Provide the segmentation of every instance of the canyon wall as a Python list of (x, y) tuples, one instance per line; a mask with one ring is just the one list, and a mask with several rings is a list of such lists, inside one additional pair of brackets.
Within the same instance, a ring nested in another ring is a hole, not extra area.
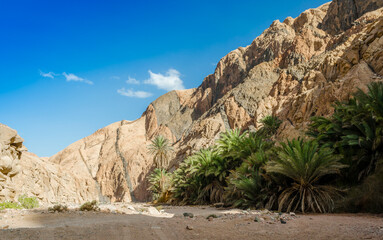
[(147, 149), (151, 139), (160, 134), (169, 139), (174, 148), (169, 169), (173, 169), (187, 156), (199, 149), (213, 144), (221, 132), (231, 128), (254, 129), (258, 128), (260, 119), (271, 114), (278, 116), (283, 122), (276, 137), (281, 140), (302, 135), (312, 116), (326, 116), (332, 113), (332, 103), (345, 100), (358, 88), (366, 89), (366, 84), (372, 81), (383, 81), (383, 0), (334, 0), (315, 9), (306, 10), (295, 19), (289, 17), (281, 22), (277, 20), (248, 46), (239, 48), (231, 52), (219, 61), (214, 73), (206, 77), (198, 88), (167, 93), (151, 103), (141, 117), (137, 120), (116, 122), (73, 144), (50, 158), (40, 158), (28, 152), (13, 157), (22, 168), (12, 181), (14, 188), (20, 193), (32, 194), (47, 202), (82, 202), (95, 199), (102, 202), (129, 201), (144, 201), (150, 199), (146, 178), (153, 168), (153, 160)]

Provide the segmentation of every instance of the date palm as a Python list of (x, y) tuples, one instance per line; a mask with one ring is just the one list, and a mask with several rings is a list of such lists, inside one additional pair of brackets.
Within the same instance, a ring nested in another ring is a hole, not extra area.
[(351, 99), (343, 103), (338, 102), (334, 106), (334, 113), (330, 118), (320, 117), (314, 117), (308, 131), (308, 135), (314, 137), (322, 145), (333, 148), (338, 153), (342, 154), (346, 163), (350, 165), (346, 175), (348, 178), (346, 182), (354, 181), (351, 179), (361, 180), (373, 172), (376, 168), (378, 161), (383, 158), (383, 82), (373, 82), (368, 85), (368, 93), (358, 90)]
[(164, 169), (160, 169), (156, 168), (153, 172), (148, 178), (150, 185), (151, 186), (147, 189), (150, 190), (153, 194), (153, 198), (157, 204), (158, 203), (160, 202), (164, 203), (168, 202), (170, 200), (172, 184), (172, 175), (169, 173)]
[(154, 156), (153, 157), (154, 163), (157, 168), (163, 168), (167, 167), (168, 163), (169, 157), (170, 152), (174, 150), (172, 148), (170, 145), (169, 140), (165, 138), (161, 135), (157, 135), (152, 141), (151, 139), (151, 143), (148, 147), (149, 153)]
[(227, 163), (223, 158), (218, 155), (216, 151), (209, 149), (202, 149), (186, 159), (174, 173), (174, 197), (177, 198), (178, 202), (182, 204), (202, 204), (220, 202), (222, 201), (223, 193), (225, 185), (225, 179), (228, 173), (227, 167)]
[(277, 131), (282, 122), (278, 117), (269, 115), (269, 116), (264, 117), (260, 122), (261, 122), (262, 126), (259, 130), (259, 132), (263, 134), (268, 137), (269, 137), (275, 134)]
[(197, 200), (197, 203), (202, 203), (211, 202), (209, 203), (222, 202), (223, 200), (223, 196), (224, 188), (226, 184), (225, 179), (228, 174), (228, 162), (223, 158), (218, 155), (217, 152), (208, 149), (199, 151), (195, 156), (198, 162), (199, 162), (198, 169), (195, 176), (200, 179), (202, 179), (202, 183)]
[(270, 208), (274, 203), (276, 191), (272, 191), (272, 183), (266, 174), (264, 168), (265, 165), (269, 159), (273, 158), (274, 154), (272, 150), (274, 142), (269, 139), (266, 139), (262, 133), (256, 132), (251, 132), (241, 140), (240, 147), (241, 150), (238, 154), (243, 160), (241, 165), (234, 170), (230, 171), (231, 173), (227, 179), (228, 186), (225, 190), (225, 200), (232, 204), (233, 206), (246, 208), (250, 207), (265, 208)]
[(243, 149), (241, 145), (243, 141), (247, 135), (247, 131), (241, 133), (241, 129), (232, 129), (234, 130), (229, 130), (225, 132), (221, 133), (220, 137), (217, 141), (216, 144), (215, 149), (219, 155), (223, 158), (224, 158), (227, 163), (227, 171), (232, 170), (239, 166), (241, 164), (243, 155), (242, 152)]
[(303, 212), (307, 211), (320, 212), (328, 212), (332, 210), (334, 206), (333, 196), (337, 194), (337, 189), (329, 185), (323, 185), (323, 181), (324, 177), (334, 174), (338, 174), (345, 165), (341, 164), (338, 158), (331, 149), (319, 146), (317, 142), (313, 141), (304, 141), (301, 139), (294, 139), (285, 143), (281, 143), (278, 153), (278, 157), (268, 163), (266, 167), (267, 172), (275, 174), (281, 178), (285, 179), (289, 184), (279, 196), (279, 211), (286, 210), (287, 212), (299, 209)]

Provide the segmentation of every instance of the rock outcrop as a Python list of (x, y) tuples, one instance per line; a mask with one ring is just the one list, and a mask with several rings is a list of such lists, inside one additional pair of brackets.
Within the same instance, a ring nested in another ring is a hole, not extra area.
[(149, 199), (146, 177), (151, 172), (153, 164), (152, 156), (148, 154), (147, 147), (152, 138), (160, 134), (166, 137), (172, 142), (174, 149), (169, 168), (172, 168), (194, 151), (212, 144), (221, 132), (231, 128), (254, 129), (258, 128), (260, 119), (271, 114), (277, 115), (283, 122), (278, 133), (279, 140), (302, 135), (312, 116), (325, 116), (332, 113), (332, 103), (348, 99), (357, 88), (365, 89), (367, 84), (372, 81), (383, 81), (383, 2), (379, 0), (334, 0), (315, 9), (306, 10), (295, 19), (288, 17), (282, 22), (277, 20), (248, 46), (239, 48), (231, 52), (220, 60), (213, 74), (206, 77), (197, 89), (169, 92), (151, 103), (140, 118), (131, 122), (123, 121), (112, 124), (75, 143), (48, 159), (42, 159), (28, 153), (21, 158), (22, 173), (17, 176), (19, 189), (26, 191), (33, 189), (32, 193), (47, 201), (64, 201), (81, 202), (95, 199), (101, 201), (128, 201)]
[(20, 159), (23, 151), (27, 150), (23, 145), (23, 139), (18, 135), (16, 131), (0, 123), (0, 202), (5, 201), (14, 201), (17, 193), (16, 190), (18, 189), (15, 185), (13, 181), (14, 177), (19, 173), (21, 168), (19, 164)]
[(356, 20), (360, 17), (366, 13), (377, 9), (383, 7), (383, 1), (379, 0), (334, 0), (330, 5), (322, 25), (324, 30), (331, 34), (338, 34), (349, 29), (354, 25)]

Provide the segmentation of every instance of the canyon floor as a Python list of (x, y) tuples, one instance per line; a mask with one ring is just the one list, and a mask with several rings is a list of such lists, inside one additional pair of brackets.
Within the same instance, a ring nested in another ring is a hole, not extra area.
[[(218, 209), (206, 206), (181, 207), (169, 206), (154, 207), (149, 204), (137, 204), (101, 205), (101, 210), (96, 212), (81, 212), (69, 207), (69, 211), (61, 213), (51, 213), (44, 207), (32, 210), (0, 210), (0, 239), (137, 239), (282, 239), (383, 239), (383, 216), (364, 214), (281, 214), (265, 211), (245, 211), (237, 209)], [(184, 217), (184, 213), (192, 213), (193, 217)], [(284, 219), (286, 223), (282, 225), (280, 218)], [(213, 217), (206, 218), (211, 215), (217, 215)]]

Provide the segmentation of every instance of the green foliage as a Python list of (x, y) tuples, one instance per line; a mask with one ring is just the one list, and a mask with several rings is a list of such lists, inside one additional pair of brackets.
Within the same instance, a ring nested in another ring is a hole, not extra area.
[(267, 160), (266, 155), (272, 155), (268, 151), (273, 147), (274, 143), (263, 135), (255, 132), (250, 133), (246, 131), (242, 133), (240, 129), (235, 129), (222, 133), (215, 146), (210, 149), (203, 149), (186, 159), (173, 174), (174, 188), (174, 197), (180, 204), (199, 204), (224, 202), (238, 206), (245, 207), (250, 205), (265, 206), (269, 196), (272, 195), (269, 186), (271, 185), (266, 179), (265, 172), (262, 167)]
[(265, 117), (260, 121), (262, 125), (262, 127), (259, 131), (259, 133), (269, 137), (275, 134), (277, 131), (279, 127), (282, 122), (278, 117), (269, 115)]
[(153, 199), (158, 203), (160, 202), (165, 203), (169, 201), (171, 195), (172, 181), (172, 175), (169, 173), (164, 169), (158, 169), (157, 167), (149, 177), (150, 188), (149, 186), (148, 190), (150, 190), (153, 194)]
[(364, 93), (361, 89), (355, 93), (353, 98), (344, 103), (336, 103), (334, 113), (330, 118), (316, 117), (312, 119), (312, 123), (309, 127), (308, 134), (316, 139), (322, 145), (330, 147), (343, 156), (343, 162), (351, 166), (343, 175), (347, 178), (343, 181), (352, 184), (363, 179), (375, 170), (378, 160), (383, 157), (383, 82), (373, 82), (368, 85), (368, 92)]
[(18, 197), (18, 202), (9, 202), (11, 201), (1, 202), (0, 205), (0, 210), (7, 209), (20, 209), (24, 208), (27, 209), (31, 209), (39, 207), (39, 203), (36, 197), (27, 197), (26, 195), (22, 195)]
[(39, 207), (39, 203), (36, 197), (27, 197), (26, 195), (22, 195), (20, 196), (19, 196), (18, 200), (22, 207), (27, 209), (31, 209)]
[(190, 167), (191, 168), (194, 162), (192, 157), (188, 157), (184, 162), (180, 164), (179, 168), (173, 172), (173, 180), (174, 186), (173, 191), (173, 195), (175, 202), (182, 205), (187, 203), (192, 204), (196, 199), (198, 195), (197, 191), (198, 189), (198, 180), (193, 179), (188, 177), (191, 175)]
[(175, 198), (182, 204), (196, 204), (222, 202), (223, 198), (223, 193), (225, 185), (225, 179), (229, 172), (227, 168), (229, 162), (226, 162), (216, 151), (208, 149), (203, 149), (186, 159), (174, 173), (174, 182), (175, 188), (174, 193)]
[(87, 202), (81, 205), (79, 209), (81, 211), (98, 211), (99, 209), (98, 205), (96, 200), (94, 200), (90, 202)]
[(258, 208), (270, 208), (273, 204), (275, 198), (275, 194), (271, 189), (272, 184), (264, 169), (265, 163), (271, 158), (273, 154), (271, 150), (275, 143), (265, 138), (263, 134), (255, 133), (250, 133), (243, 138), (240, 145), (242, 150), (241, 153), (242, 164), (231, 173), (227, 180), (228, 184), (225, 195), (226, 196), (226, 200), (236, 207), (249, 207), (254, 206)]
[(157, 135), (151, 142), (151, 143), (148, 147), (149, 153), (154, 156), (153, 157), (154, 162), (156, 167), (159, 168), (164, 168), (168, 166), (169, 155), (172, 150), (172, 148), (170, 145), (169, 140), (160, 135)]
[(7, 201), (5, 202), (0, 202), (0, 210), (7, 209), (22, 209), (22, 207), (19, 203), (15, 202), (11, 202)]
[(273, 204), (274, 198), (272, 192), (270, 192), (268, 186), (267, 188), (268, 183), (263, 174), (258, 171), (251, 174), (247, 176), (239, 174), (237, 171), (234, 171), (228, 180), (228, 186), (226, 190), (226, 196), (228, 201), (235, 207), (239, 207), (246, 208), (250, 207), (263, 208), (270, 208)]
[[(344, 192), (348, 192), (344, 200), (339, 201), (338, 208), (353, 211), (358, 209), (371, 212), (382, 212), (383, 207), (383, 170), (376, 170), (383, 159), (383, 83), (371, 83), (368, 87), (369, 91), (365, 93), (359, 89), (348, 102), (336, 103), (333, 115), (328, 118), (322, 117), (314, 117), (307, 133), (314, 139), (307, 142), (299, 138), (280, 143), (278, 148), (273, 140), (281, 122), (276, 116), (268, 116), (261, 120), (262, 126), (257, 132), (242, 131), (238, 129), (230, 130), (221, 134), (215, 145), (208, 149), (202, 149), (185, 159), (174, 172), (169, 173), (162, 169), (156, 169), (149, 178), (151, 184), (150, 189), (158, 202), (170, 202), (180, 204), (206, 204), (217, 203), (245, 208), (251, 207), (306, 212), (328, 212), (333, 210), (335, 200)], [(149, 147), (158, 167), (166, 166), (168, 153), (171, 149), (166, 139), (158, 135)], [(345, 186), (351, 187), (349, 191), (343, 191)]]
[(320, 147), (316, 141), (308, 141), (306, 142), (301, 139), (294, 139), (286, 143), (282, 143), (278, 153), (278, 157), (268, 163), (266, 169), (268, 173), (274, 173), (279, 175), (279, 177), (286, 179), (289, 183), (279, 196), (279, 211), (283, 210), (290, 211), (295, 211), (299, 209), (303, 212), (307, 211), (320, 212), (327, 212), (332, 210), (334, 205), (333, 196), (337, 194), (337, 189), (331, 186), (321, 184), (321, 180), (328, 175), (339, 173), (341, 168), (345, 167), (339, 160), (331, 149), (324, 147)]
[(229, 161), (236, 162), (240, 159), (241, 146), (241, 142), (244, 137), (245, 137), (246, 133), (247, 132), (245, 132), (241, 134), (241, 129), (236, 129), (232, 130), (229, 130), (225, 132), (221, 133), (220, 137), (217, 141), (215, 148), (217, 152), (220, 156), (229, 160)]

